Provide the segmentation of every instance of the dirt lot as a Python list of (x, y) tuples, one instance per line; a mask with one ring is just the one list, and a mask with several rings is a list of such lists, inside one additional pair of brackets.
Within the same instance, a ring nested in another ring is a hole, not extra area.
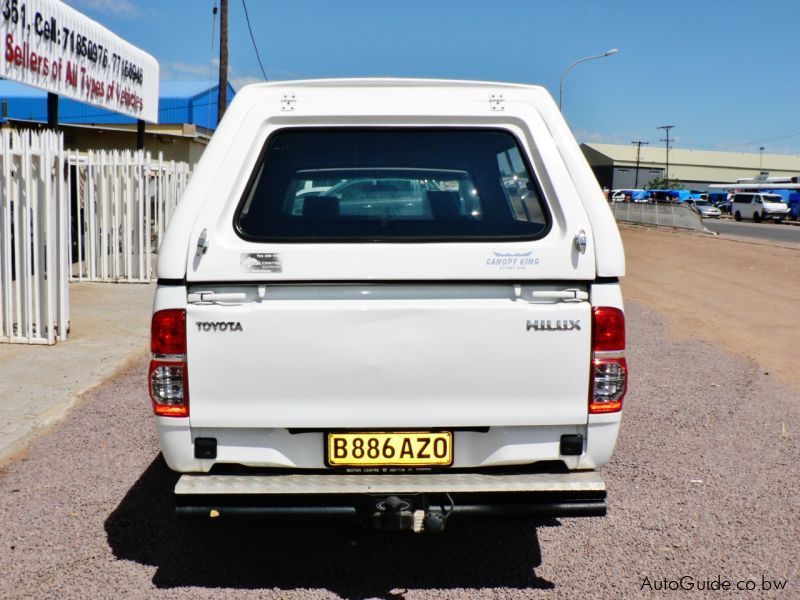
[(800, 247), (770, 246), (765, 243), (698, 234), (626, 226), (622, 231), (627, 259), (627, 276), (623, 281), (624, 300), (637, 302), (655, 309), (670, 324), (670, 333), (681, 339), (696, 339), (719, 345), (738, 356), (757, 362), (765, 371), (800, 390), (800, 371), (795, 356), (800, 333)]

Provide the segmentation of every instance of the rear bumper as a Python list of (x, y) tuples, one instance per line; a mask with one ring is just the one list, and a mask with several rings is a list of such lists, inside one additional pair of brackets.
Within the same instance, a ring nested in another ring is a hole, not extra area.
[(175, 487), (176, 511), (178, 516), (210, 519), (249, 519), (291, 521), (337, 521), (379, 529), (404, 529), (423, 531), (430, 518), (443, 520), (604, 516), (606, 512), (606, 486), (602, 478), (593, 470), (567, 473), (500, 474), (461, 473), (397, 475), (249, 475), (183, 475)]

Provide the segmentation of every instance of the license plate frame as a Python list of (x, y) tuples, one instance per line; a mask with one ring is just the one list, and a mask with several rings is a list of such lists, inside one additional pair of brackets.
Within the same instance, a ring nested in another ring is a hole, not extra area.
[[(410, 469), (443, 468), (451, 467), (454, 459), (454, 436), (451, 430), (390, 431), (382, 430), (359, 430), (357, 431), (327, 431), (324, 436), (324, 459), (327, 467), (337, 469), (401, 467)], [(352, 456), (357, 438), (362, 440), (363, 455), (359, 457)], [(346, 445), (346, 456), (341, 456), (342, 446), (337, 446), (335, 441), (342, 439), (353, 442)], [(370, 455), (370, 439), (377, 439), (378, 456)], [(413, 455), (410, 459), (406, 456), (408, 448), (406, 439)], [(445, 450), (442, 457), (441, 444), (438, 440), (443, 440)], [(385, 446), (387, 442), (394, 451), (392, 455)], [(427, 445), (422, 441), (428, 439)]]

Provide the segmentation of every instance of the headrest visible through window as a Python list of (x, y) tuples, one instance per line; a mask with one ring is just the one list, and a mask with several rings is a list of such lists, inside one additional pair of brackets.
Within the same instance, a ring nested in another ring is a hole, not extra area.
[(437, 220), (456, 219), (460, 217), (459, 193), (456, 191), (427, 191), (426, 194), (433, 218)]
[(339, 199), (334, 196), (312, 196), (304, 198), (303, 211), (303, 216), (307, 218), (318, 219), (335, 219), (339, 217), (340, 212)]

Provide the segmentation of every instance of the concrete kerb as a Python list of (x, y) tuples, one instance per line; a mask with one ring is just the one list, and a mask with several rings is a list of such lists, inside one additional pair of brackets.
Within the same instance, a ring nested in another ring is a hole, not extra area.
[[(81, 399), (84, 394), (125, 371), (148, 354), (149, 326), (155, 284), (71, 283), (70, 288), (70, 339), (52, 346), (32, 346), (20, 344), (0, 344), (0, 465), (18, 455), (31, 440), (61, 420)], [(143, 383), (142, 401), (147, 403), (147, 394)]]

